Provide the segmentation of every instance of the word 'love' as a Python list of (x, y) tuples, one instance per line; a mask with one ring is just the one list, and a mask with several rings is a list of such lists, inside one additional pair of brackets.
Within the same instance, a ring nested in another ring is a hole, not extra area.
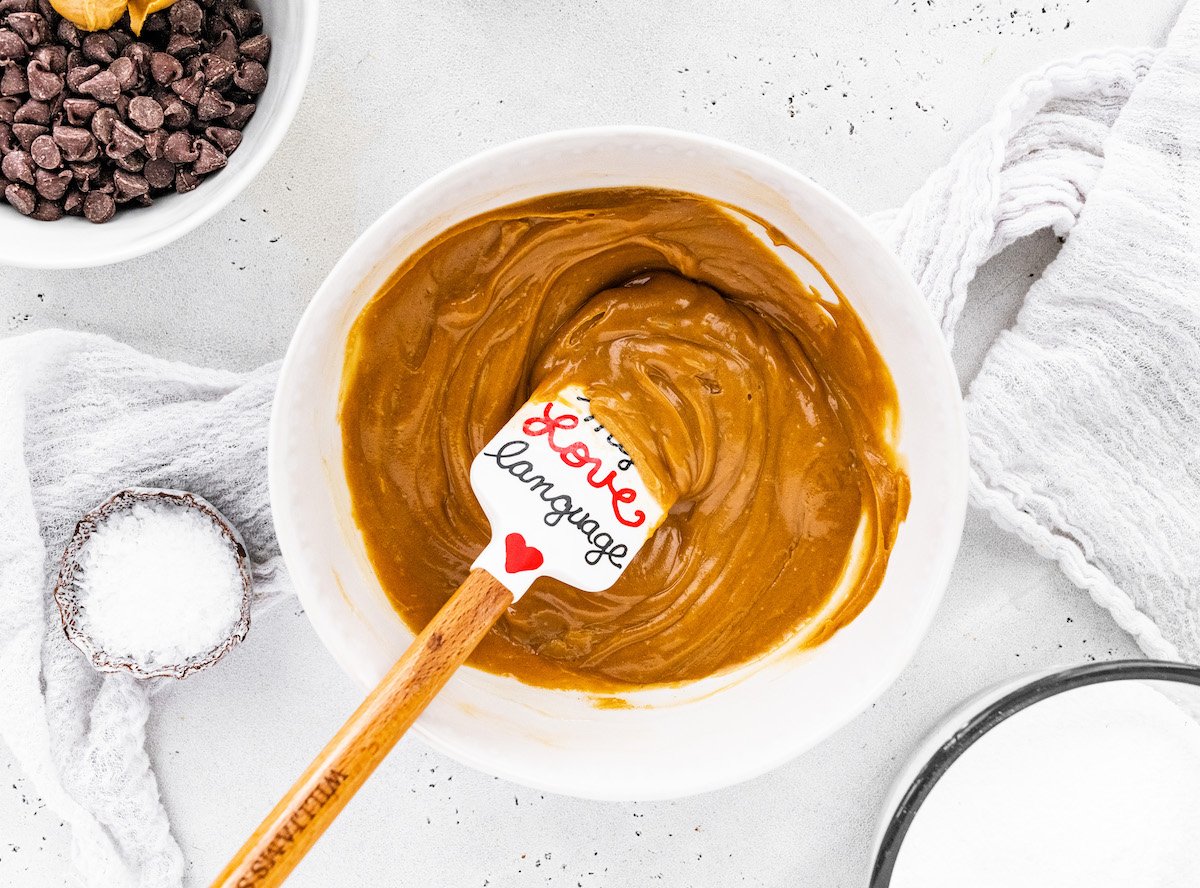
[(632, 503), (637, 499), (637, 492), (627, 487), (618, 487), (616, 483), (617, 472), (614, 468), (602, 477), (597, 477), (604, 467), (601, 458), (592, 455), (586, 443), (578, 440), (564, 443), (558, 433), (575, 429), (580, 421), (578, 416), (568, 412), (557, 416), (552, 415), (553, 402), (547, 402), (544, 407), (542, 416), (531, 417), (523, 422), (522, 431), (529, 437), (546, 436), (549, 447), (558, 454), (562, 462), (570, 468), (587, 469), (587, 482), (596, 489), (607, 489), (611, 495), (613, 514), (621, 524), (630, 527), (639, 527), (646, 521), (646, 513), (639, 509), (632, 509), (627, 516), (621, 508)]

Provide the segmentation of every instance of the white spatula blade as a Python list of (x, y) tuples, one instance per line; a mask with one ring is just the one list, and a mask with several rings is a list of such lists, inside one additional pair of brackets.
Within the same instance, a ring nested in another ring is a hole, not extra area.
[(590, 413), (588, 400), (582, 388), (571, 387), (552, 397), (528, 401), (473, 460), (470, 477), (473, 488), (491, 524), (492, 538), (472, 567), (486, 569), (519, 598), (538, 576), (551, 576), (586, 592), (610, 588), (666, 514), (642, 479), (627, 452)]

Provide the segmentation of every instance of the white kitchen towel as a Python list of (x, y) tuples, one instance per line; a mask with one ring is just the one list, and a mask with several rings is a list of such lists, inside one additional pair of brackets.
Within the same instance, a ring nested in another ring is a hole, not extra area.
[(1050, 66), (1013, 85), (993, 116), (896, 214), (879, 220), (894, 248), (917, 280), (950, 341), (976, 268), (1015, 239), (1048, 227), (1066, 239), (1060, 252), (1028, 294), (1015, 325), (993, 343), (966, 398), (972, 472), (971, 500), (1059, 565), (1072, 581), (1089, 592), (1152, 657), (1200, 659), (1200, 299), (1200, 2), (1185, 7), (1163, 51), (1114, 51)]
[[(1017, 324), (994, 343), (968, 396), (973, 501), (1058, 563), (1154, 655), (1200, 660), (1200, 571), (1195, 542), (1200, 526), (1200, 302), (1193, 295), (1200, 282), (1200, 2), (1184, 11), (1165, 50), (1111, 51), (1049, 66), (1014, 85), (987, 124), (900, 210), (875, 220), (918, 282), (948, 339), (953, 336), (974, 272), (1011, 241), (1047, 227), (1066, 238), (1063, 250), (1029, 294)], [(256, 585), (264, 599), (287, 589), (269, 517), (265, 465), (266, 432), (276, 365), (240, 375), (156, 360), (101, 337), (52, 331), (0, 340), (0, 603), (1, 735), (25, 767), (44, 799), (73, 826), (73, 880), (90, 888), (174, 888), (182, 883), (182, 856), (170, 833), (143, 741), (152, 688), (124, 677), (97, 677), (63, 637), (49, 597), (58, 556), (77, 517), (116, 489), (133, 484), (185, 488), (207, 497), (241, 528), (255, 563)]]
[(79, 517), (122, 486), (181, 488), (202, 493), (240, 529), (253, 559), (257, 607), (284, 588), (269, 510), (266, 476), (266, 433), (277, 370), (275, 363), (246, 375), (207, 370), (155, 359), (101, 337), (50, 330), (0, 341), (0, 630), (0, 732), (45, 801), (72, 827), (72, 883), (93, 888), (175, 888), (182, 883), (184, 860), (171, 832), (143, 741), (154, 686), (123, 675), (99, 676), (64, 636), (50, 594), (61, 553)]

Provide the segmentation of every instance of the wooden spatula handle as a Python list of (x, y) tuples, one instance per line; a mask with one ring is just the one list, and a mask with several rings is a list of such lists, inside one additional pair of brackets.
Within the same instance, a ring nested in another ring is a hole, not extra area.
[(377, 766), (511, 604), (512, 594), (485, 570), (474, 570), (291, 788), (234, 857), (211, 888), (273, 888), (280, 885)]

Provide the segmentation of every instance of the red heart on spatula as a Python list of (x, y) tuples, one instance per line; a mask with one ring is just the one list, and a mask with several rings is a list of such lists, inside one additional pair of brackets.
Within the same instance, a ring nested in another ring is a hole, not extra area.
[(505, 568), (510, 573), (517, 573), (538, 568), (542, 565), (544, 560), (542, 552), (534, 547), (528, 546), (522, 534), (512, 533), (505, 538), (506, 552)]

